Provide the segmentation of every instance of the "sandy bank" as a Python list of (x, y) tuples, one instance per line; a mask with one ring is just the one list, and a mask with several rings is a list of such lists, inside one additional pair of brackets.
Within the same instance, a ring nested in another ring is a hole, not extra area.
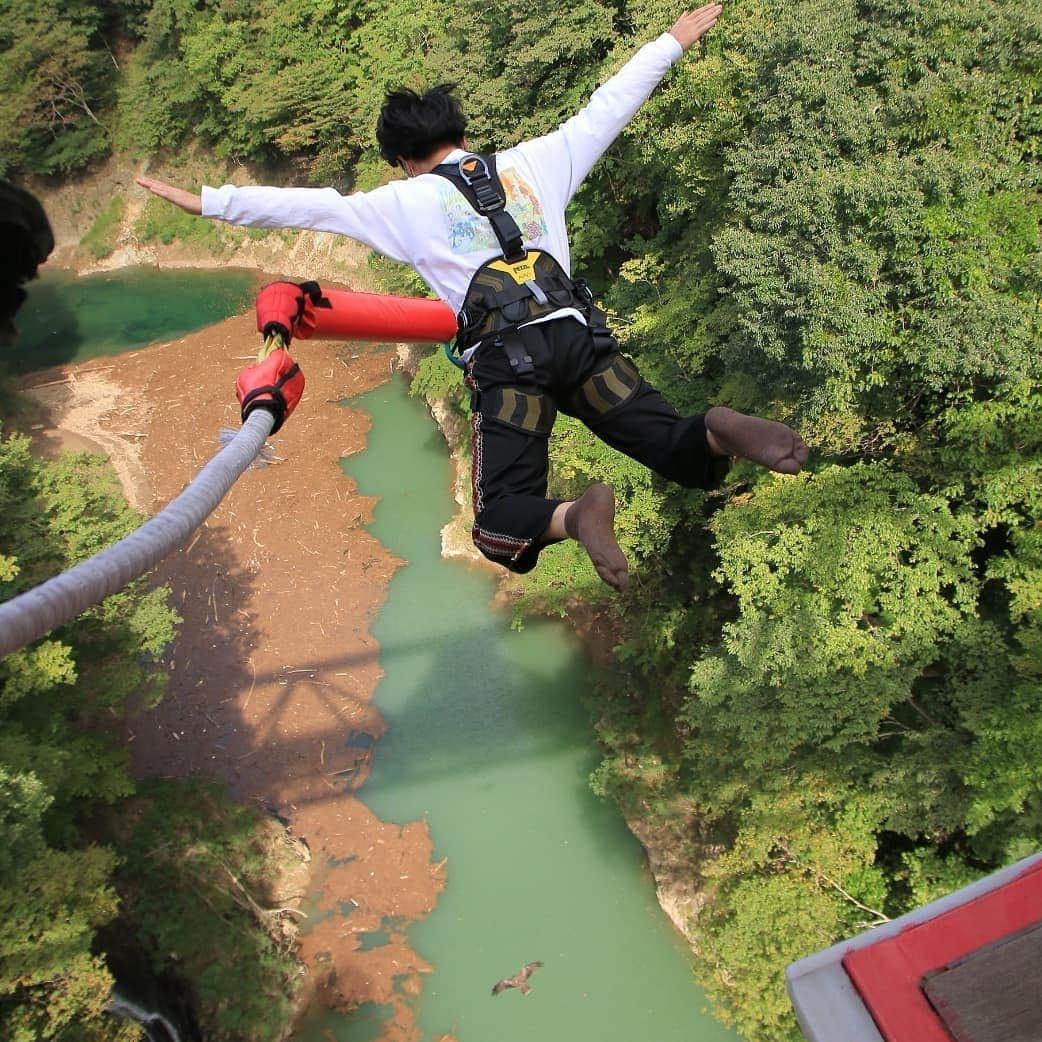
[[(133, 769), (138, 776), (205, 777), (223, 782), (234, 796), (280, 814), (311, 849), (315, 864), (335, 863), (324, 882), (331, 910), (349, 898), (357, 908), (349, 919), (327, 919), (306, 935), (301, 950), (320, 998), (332, 1006), (394, 1001), (396, 1037), (412, 1037), (412, 1015), (407, 1003), (392, 991), (392, 977), (405, 975), (406, 994), (419, 992), (427, 965), (410, 949), (401, 930), (382, 947), (363, 952), (357, 935), (381, 928), (386, 920), (413, 921), (429, 913), (444, 882), (445, 865), (431, 863), (431, 842), (425, 821), (395, 826), (377, 820), (354, 794), (364, 781), (385, 725), (370, 699), (382, 673), (369, 627), (397, 563), (365, 530), (374, 502), (358, 494), (336, 461), (364, 448), (369, 417), (337, 402), (387, 380), (394, 355), (384, 350), (309, 342), (296, 352), (308, 379), (302, 406), (273, 440), (276, 462), (244, 476), (188, 544), (161, 564), (153, 578), (168, 585), (184, 624), (168, 659), (170, 691), (159, 709), (137, 714), (127, 726)], [(233, 387), (236, 374), (257, 347), (252, 315), (244, 314), (189, 336), (106, 360), (35, 374), (24, 382), (51, 418), (37, 440), (50, 446), (95, 447), (106, 453), (135, 505), (151, 514), (177, 495), (218, 448), (217, 431), (239, 423)]]

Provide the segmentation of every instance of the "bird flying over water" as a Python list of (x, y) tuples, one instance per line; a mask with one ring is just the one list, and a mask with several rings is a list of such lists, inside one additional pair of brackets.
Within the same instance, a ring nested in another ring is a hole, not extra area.
[(527, 995), (531, 989), (527, 982), (529, 976), (544, 964), (540, 961), (537, 961), (524, 965), (518, 973), (511, 977), (500, 980), (492, 987), (492, 995), (494, 996), (507, 989), (516, 987), (520, 989), (523, 995)]

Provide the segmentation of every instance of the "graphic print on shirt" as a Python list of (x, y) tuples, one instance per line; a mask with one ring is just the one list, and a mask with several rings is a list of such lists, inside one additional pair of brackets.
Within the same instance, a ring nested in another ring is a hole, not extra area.
[[(488, 219), (477, 213), (459, 190), (447, 183), (441, 190), (441, 201), (449, 230), (450, 247), (453, 252), (464, 254), (498, 249), (498, 244)], [(547, 234), (547, 228), (540, 203), (530, 183), (513, 170), (500, 171), (500, 177), (506, 196), (508, 210), (517, 223), (526, 242), (534, 245)]]

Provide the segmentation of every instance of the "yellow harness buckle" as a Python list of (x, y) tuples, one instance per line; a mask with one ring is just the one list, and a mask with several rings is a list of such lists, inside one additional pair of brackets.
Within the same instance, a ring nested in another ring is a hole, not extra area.
[(507, 273), (518, 285), (525, 285), (529, 283), (534, 283), (536, 279), (535, 262), (537, 254), (529, 251), (522, 260), (515, 262), (509, 262), (505, 260), (496, 260), (488, 263), (487, 267)]

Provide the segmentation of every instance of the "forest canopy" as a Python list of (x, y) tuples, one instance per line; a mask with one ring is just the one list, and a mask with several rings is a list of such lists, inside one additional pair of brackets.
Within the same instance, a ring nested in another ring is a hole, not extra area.
[[(299, 977), (293, 953), (257, 925), (227, 886), (227, 869), (260, 895), (272, 874), (270, 826), (255, 809), (230, 805), (220, 793), (201, 784), (164, 781), (137, 783), (130, 777), (127, 744), (114, 724), (128, 708), (144, 708), (162, 699), (168, 678), (159, 661), (181, 621), (167, 603), (168, 589), (137, 581), (37, 643), (0, 659), (0, 922), (0, 1037), (11, 1042), (131, 1042), (142, 1037), (139, 1027), (106, 1012), (116, 968), (134, 964), (136, 977), (164, 976), (188, 995), (207, 1038), (219, 1042), (263, 1042), (280, 1036)], [(114, 476), (101, 457), (68, 453), (53, 463), (32, 455), (27, 437), (0, 437), (0, 601), (10, 598), (116, 542), (138, 526), (141, 519), (126, 507)]]
[[(720, 402), (795, 424), (814, 448), (810, 467), (796, 480), (736, 468), (724, 489), (709, 496), (668, 487), (596, 443), (583, 428), (561, 420), (553, 448), (553, 491), (565, 496), (594, 479), (612, 481), (621, 500), (619, 530), (639, 580), (625, 600), (605, 602), (622, 635), (615, 668), (595, 698), (605, 757), (592, 782), (598, 790), (676, 827), (714, 898), (697, 923), (699, 973), (719, 1013), (753, 1042), (799, 1039), (781, 978), (786, 963), (1038, 849), (1042, 836), (1042, 353), (1042, 6), (1009, 0), (965, 8), (939, 0), (731, 0), (700, 54), (679, 64), (592, 174), (571, 208), (575, 268), (589, 275), (640, 369), (685, 411)], [(376, 154), (372, 128), (386, 88), (465, 79), (472, 146), (495, 148), (554, 128), (643, 42), (667, 28), (678, 12), (659, 0), (526, 7), (438, 1), (113, 0), (0, 0), (0, 174), (67, 176), (110, 154), (168, 158), (189, 147), (256, 170), (292, 169), (301, 182), (367, 187), (391, 175)], [(526, 582), (526, 607), (561, 611), (575, 589), (594, 602), (603, 595), (581, 558), (564, 548)], [(436, 354), (422, 368), (415, 387), (464, 401), (454, 374)], [(0, 782), (17, 790), (27, 838), (45, 798), (17, 771)], [(38, 669), (69, 669), (59, 650)], [(82, 869), (103, 876), (102, 854)], [(89, 915), (107, 915), (104, 894)]]

